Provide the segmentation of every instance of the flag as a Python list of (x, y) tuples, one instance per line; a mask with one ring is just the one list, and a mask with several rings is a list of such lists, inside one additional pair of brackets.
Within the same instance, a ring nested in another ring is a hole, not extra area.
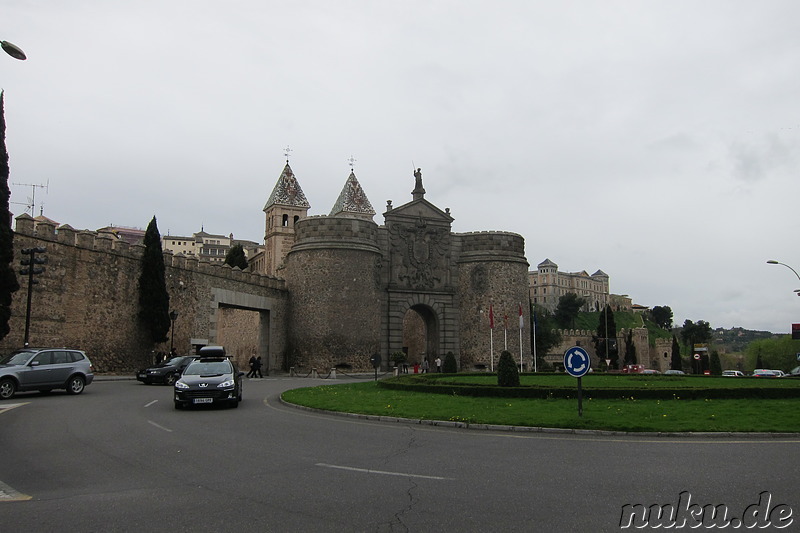
[(490, 304), (489, 315), (489, 319), (490, 329), (494, 329), (494, 317), (492, 304)]
[(521, 303), (519, 305), (519, 329), (524, 329), (524, 325), (523, 314)]

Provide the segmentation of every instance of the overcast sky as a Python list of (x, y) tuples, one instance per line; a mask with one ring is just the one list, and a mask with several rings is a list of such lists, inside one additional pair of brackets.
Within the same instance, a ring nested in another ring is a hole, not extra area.
[(413, 164), (422, 168), (427, 200), (452, 212), (455, 232), (499, 230), (522, 234), (531, 269), (548, 257), (563, 271), (607, 272), (613, 293), (630, 295), (636, 304), (671, 306), (676, 324), (706, 319), (713, 327), (741, 327), (787, 333), (800, 316), (799, 279), (788, 267), (765, 264), (771, 258), (800, 269), (797, 208), (800, 197), (800, 3), (795, 0), (645, 1), (427, 1), (103, 0), (3, 0), (0, 38), (20, 46), (29, 57), (25, 62), (0, 56), (0, 87), (4, 88), (13, 213), (23, 213), (33, 184), (50, 186), (36, 189), (36, 212), (80, 230), (112, 225), (144, 228), (155, 214), (161, 235), (189, 235), (200, 230), (263, 242), (264, 205), (284, 166), (284, 147), (291, 146), (290, 163), (312, 207), (308, 214), (328, 214), (346, 181), (352, 154), (355, 173), (382, 222), (387, 199), (398, 206), (411, 200)]

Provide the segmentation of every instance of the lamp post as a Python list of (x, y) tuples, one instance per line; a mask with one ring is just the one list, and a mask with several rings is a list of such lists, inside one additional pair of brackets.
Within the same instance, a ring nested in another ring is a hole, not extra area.
[(27, 58), (24, 52), (20, 48), (13, 44), (7, 41), (0, 41), (0, 46), (7, 54), (16, 59), (21, 60), (26, 60)]
[(172, 310), (169, 315), (171, 322), (171, 336), (170, 355), (171, 357), (174, 349), (174, 332), (175, 322), (178, 317), (178, 311)]
[[(767, 264), (775, 264), (782, 265), (788, 268), (795, 274), (799, 281), (800, 281), (800, 275), (795, 269), (788, 265), (784, 263), (774, 260), (767, 260)], [(794, 291), (799, 297), (800, 295), (800, 289), (798, 289)]]

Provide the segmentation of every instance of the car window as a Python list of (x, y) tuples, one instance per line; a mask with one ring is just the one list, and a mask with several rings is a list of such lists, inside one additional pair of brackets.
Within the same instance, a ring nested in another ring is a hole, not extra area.
[(0, 364), (18, 365), (22, 365), (26, 364), (31, 357), (34, 352), (26, 350), (17, 351), (4, 357), (5, 358), (0, 359)]
[(184, 375), (214, 375), (219, 374), (232, 373), (232, 369), (231, 364), (227, 361), (210, 361), (212, 362), (195, 361), (188, 366), (184, 372)]
[(56, 351), (52, 353), (52, 364), (64, 364), (72, 362), (70, 357), (68, 353), (64, 351)]
[(52, 361), (52, 357), (53, 353), (51, 352), (41, 352), (35, 356), (31, 362), (33, 363), (35, 362), (39, 364), (39, 366), (46, 365), (50, 365)]
[(72, 362), (76, 362), (81, 361), (85, 358), (83, 354), (79, 352), (75, 351), (68, 351), (70, 352), (65, 352), (67, 353), (69, 357), (68, 361)]

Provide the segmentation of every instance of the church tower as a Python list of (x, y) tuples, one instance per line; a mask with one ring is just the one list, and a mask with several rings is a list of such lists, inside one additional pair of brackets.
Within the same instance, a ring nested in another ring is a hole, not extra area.
[(352, 170), (329, 216), (345, 217), (352, 218), (362, 218), (368, 220), (373, 220), (374, 215), (376, 214), (370, 202), (357, 179)]
[(286, 164), (263, 210), (266, 216), (264, 264), (263, 273), (272, 276), (278, 276), (278, 270), (282, 267), (287, 254), (295, 241), (295, 224), (300, 220), (306, 217), (310, 206), (287, 160)]

